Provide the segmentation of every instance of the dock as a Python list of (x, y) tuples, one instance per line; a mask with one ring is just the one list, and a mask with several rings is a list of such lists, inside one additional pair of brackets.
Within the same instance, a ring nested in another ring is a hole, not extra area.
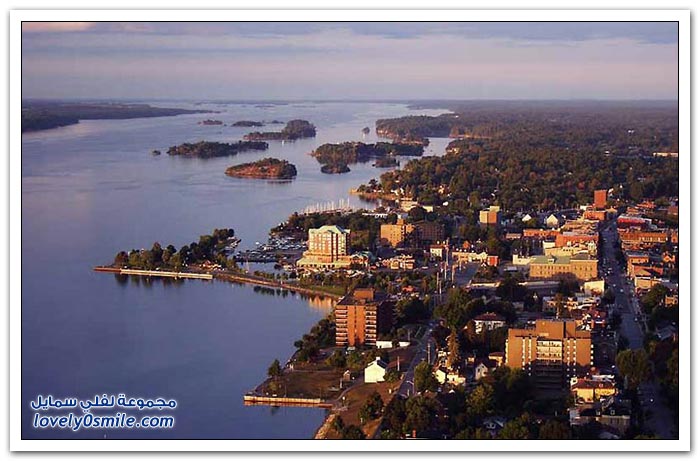
[(248, 406), (255, 405), (260, 405), (282, 407), (306, 407), (325, 408), (330, 409), (334, 405), (319, 398), (302, 398), (280, 397), (263, 396), (253, 395), (244, 395), (244, 405)]

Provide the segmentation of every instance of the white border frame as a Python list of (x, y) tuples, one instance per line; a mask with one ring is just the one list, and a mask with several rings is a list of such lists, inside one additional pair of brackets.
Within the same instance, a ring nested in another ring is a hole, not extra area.
[[(689, 451), (690, 447), (690, 271), (690, 21), (690, 10), (386, 10), (174, 10), (10, 10), (10, 160), (9, 182), (10, 188), (10, 268), (9, 302), (10, 312), (10, 397), (10, 451), (387, 451), (540, 451)], [(680, 298), (682, 308), (679, 330), (681, 346), (680, 365), (680, 401), (679, 440), (591, 441), (568, 440), (562, 441), (456, 441), (448, 440), (390, 441), (386, 440), (358, 442), (347, 441), (281, 440), (271, 443), (266, 440), (21, 440), (21, 270), (15, 269), (21, 267), (21, 137), (21, 21), (351, 21), (385, 22), (400, 21), (641, 21), (671, 21), (679, 23), (679, 113), (680, 197), (679, 224), (680, 246), (684, 251), (681, 255), (679, 273)]]

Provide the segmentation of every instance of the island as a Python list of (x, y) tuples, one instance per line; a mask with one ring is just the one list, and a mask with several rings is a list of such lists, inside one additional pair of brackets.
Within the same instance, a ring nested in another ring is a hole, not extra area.
[(237, 121), (231, 124), (232, 127), (261, 127), (265, 124), (262, 122), (246, 120), (240, 120), (242, 121)]
[(232, 166), (226, 169), (226, 175), (234, 177), (245, 178), (288, 180), (292, 179), (298, 174), (295, 166), (287, 161), (273, 158), (266, 158), (258, 161)]
[(199, 122), (197, 123), (200, 125), (215, 125), (219, 126), (224, 125), (222, 121), (220, 120), (207, 119)]
[(370, 129), (369, 127), (365, 127), (362, 129), (362, 133), (365, 134), (365, 135), (370, 133)]
[(22, 117), (21, 122), (22, 132), (27, 132), (54, 128), (76, 124), (83, 120), (120, 119), (146, 118), (151, 117), (172, 116), (184, 114), (205, 113), (212, 113), (208, 110), (194, 110), (174, 108), (161, 108), (143, 104), (103, 103), (78, 103), (51, 101), (22, 101)]
[(394, 166), (396, 162), (393, 156), (420, 156), (424, 153), (422, 144), (402, 143), (393, 143), (379, 142), (375, 144), (368, 144), (360, 142), (346, 142), (337, 144), (323, 144), (311, 153), (322, 166), (322, 173), (342, 173), (350, 171), (348, 164), (368, 162), (373, 159), (385, 159), (380, 162), (375, 163), (375, 166), (382, 167)]
[(236, 155), (240, 152), (255, 150), (256, 151), (263, 151), (267, 150), (269, 146), (266, 142), (256, 141), (239, 141), (235, 143), (226, 143), (201, 141), (196, 143), (185, 143), (178, 146), (173, 146), (168, 149), (167, 153), (172, 156), (178, 156), (204, 158), (210, 158)]
[(335, 163), (333, 164), (329, 164), (321, 166), (321, 172), (327, 174), (339, 174), (346, 173), (351, 171), (346, 163)]
[(252, 132), (244, 136), (244, 139), (252, 141), (257, 140), (294, 140), (304, 138), (315, 137), (316, 133), (316, 126), (305, 120), (297, 120), (290, 120), (280, 132)]
[(395, 157), (381, 157), (377, 159), (376, 159), (373, 165), (374, 167), (379, 168), (386, 168), (395, 167), (399, 166), (399, 162), (397, 161)]
[(151, 155), (156, 156), (157, 156), (161, 155), (161, 151), (156, 149), (155, 149), (151, 151)]

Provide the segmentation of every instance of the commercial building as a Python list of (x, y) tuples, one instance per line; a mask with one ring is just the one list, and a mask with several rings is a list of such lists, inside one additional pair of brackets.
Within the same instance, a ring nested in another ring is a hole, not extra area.
[(336, 345), (342, 347), (375, 346), (379, 334), (389, 331), (393, 322), (393, 304), (387, 299), (386, 295), (371, 288), (357, 289), (339, 301), (335, 308), (336, 338)]
[(536, 320), (534, 328), (519, 329), (509, 328), (506, 344), (506, 366), (517, 369), (522, 369), (529, 375), (533, 377), (538, 388), (554, 388), (559, 389), (567, 387), (572, 377), (586, 375), (593, 363), (593, 352), (590, 331), (578, 330), (574, 320)]
[(568, 257), (542, 256), (537, 256), (533, 258), (530, 264), (530, 278), (555, 278), (564, 274), (572, 274), (580, 280), (585, 281), (592, 280), (598, 277), (598, 263), (597, 259), (592, 258), (587, 254), (583, 253)]

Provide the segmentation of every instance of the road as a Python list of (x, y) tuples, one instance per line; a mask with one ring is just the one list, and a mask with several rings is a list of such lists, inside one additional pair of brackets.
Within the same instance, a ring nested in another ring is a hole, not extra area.
[[(644, 347), (644, 324), (645, 316), (641, 310), (638, 300), (634, 293), (634, 289), (620, 265), (615, 256), (616, 251), (614, 245), (618, 238), (618, 232), (614, 221), (604, 226), (602, 232), (603, 258), (601, 269), (606, 279), (606, 286), (614, 290), (616, 307), (621, 316), (620, 334), (629, 340), (629, 349), (640, 349)], [(677, 422), (669, 409), (662, 400), (660, 387), (657, 380), (640, 385), (639, 392), (640, 400), (645, 411), (649, 411), (651, 415), (645, 419), (646, 427), (664, 439), (670, 439), (677, 438)]]
[(435, 345), (432, 338), (432, 332), (437, 323), (436, 321), (431, 321), (425, 333), (417, 346), (417, 351), (406, 372), (398, 391), (401, 396), (408, 397), (414, 394), (414, 371), (416, 366), (423, 360), (427, 360), (428, 345), (430, 345), (432, 357), (434, 359), (436, 351)]

